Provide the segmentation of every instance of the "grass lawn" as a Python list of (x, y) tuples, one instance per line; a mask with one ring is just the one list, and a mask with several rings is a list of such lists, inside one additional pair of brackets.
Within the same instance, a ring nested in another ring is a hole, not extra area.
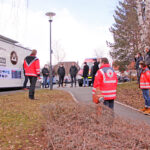
[(135, 108), (139, 109), (143, 107), (144, 107), (144, 100), (141, 89), (140, 89), (138, 84), (135, 82), (129, 82), (127, 83), (119, 84), (117, 90), (117, 101), (118, 101), (131, 106)]
[[(93, 104), (76, 104), (72, 99), (71, 95), (64, 91), (55, 90), (51, 91), (49, 90), (43, 89), (36, 91), (36, 96), (39, 100), (32, 101), (28, 99), (28, 91), (7, 95), (0, 96), (0, 150), (69, 150), (75, 150), (84, 149), (88, 150), (111, 149), (120, 149), (124, 150), (131, 149), (150, 149), (150, 133), (146, 131), (150, 131), (150, 126), (143, 123), (139, 124), (138, 122), (131, 123), (120, 118), (116, 116), (114, 119), (113, 112), (102, 104), (97, 105)], [(117, 96), (117, 100), (121, 102), (132, 106), (136, 108), (140, 108), (144, 106), (144, 102), (141, 91), (136, 83), (127, 83), (118, 85)]]
[(36, 92), (36, 96), (39, 100), (32, 101), (28, 99), (28, 92), (29, 91), (20, 93), (7, 95), (0, 96), (0, 150), (25, 150), (23, 149), (32, 150), (40, 150), (44, 149), (46, 142), (44, 135), (44, 117), (42, 116), (42, 112), (41, 110), (42, 106), (46, 104), (61, 103), (61, 101), (71, 101), (72, 97), (67, 93), (66, 92), (58, 91), (52, 90), (54, 91), (46, 90), (37, 90)]

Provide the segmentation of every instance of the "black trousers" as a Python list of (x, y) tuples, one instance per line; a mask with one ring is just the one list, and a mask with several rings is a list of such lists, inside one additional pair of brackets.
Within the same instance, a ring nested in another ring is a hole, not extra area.
[(76, 87), (76, 76), (72, 76), (71, 74), (71, 85), (72, 87), (74, 82)]
[(92, 77), (92, 84), (94, 84), (95, 76), (95, 74), (93, 74)]
[(102, 103), (106, 106), (107, 106), (113, 110), (114, 108), (114, 100), (104, 100), (104, 103)]
[(23, 88), (26, 88), (27, 87), (28, 77), (29, 76), (25, 76), (24, 85), (23, 83)]
[(59, 76), (59, 88), (61, 84), (62, 87), (63, 86), (64, 78), (64, 76)]
[(37, 77), (32, 76), (28, 76), (30, 83), (29, 93), (29, 97), (30, 99), (34, 99), (35, 87), (37, 79)]

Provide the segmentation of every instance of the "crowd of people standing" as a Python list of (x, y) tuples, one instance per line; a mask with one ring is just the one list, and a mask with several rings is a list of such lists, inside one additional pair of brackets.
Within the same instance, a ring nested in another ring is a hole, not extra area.
[[(103, 103), (112, 109), (113, 109), (114, 101), (116, 94), (117, 82), (118, 82), (116, 73), (113, 69), (109, 64), (109, 62), (107, 58), (101, 58), (101, 60), (100, 64), (99, 64), (96, 59), (91, 68), (91, 72), (90, 76), (92, 77), (93, 95), (93, 100), (95, 103), (99, 103), (99, 99), (95, 98), (97, 88), (101, 91), (100, 94), (104, 101)], [(143, 57), (141, 53), (137, 53), (135, 57), (135, 68), (137, 72), (137, 80), (139, 84), (139, 86), (142, 91), (144, 100), (145, 100), (145, 107), (141, 109), (139, 109), (145, 113), (146, 113), (150, 114), (150, 98), (149, 94), (150, 84), (150, 50), (149, 48), (145, 48), (145, 56)], [(40, 77), (40, 65), (39, 60), (36, 56), (37, 52), (36, 50), (32, 50), (31, 54), (24, 59), (24, 64), (23, 64), (25, 79), (24, 84), (24, 88), (26, 88), (27, 81), (29, 80), (30, 82), (29, 95), (29, 99), (33, 100), (35, 99), (34, 95), (36, 82), (38, 77)], [(76, 87), (76, 77), (79, 70), (75, 64), (76, 63), (72, 63), (71, 68), (70, 66), (69, 72), (71, 79), (71, 86), (69, 87)], [(64, 87), (64, 81), (65, 75), (66, 73), (65, 68), (62, 63), (61, 63), (58, 68), (57, 73), (59, 77), (58, 86), (59, 87)], [(45, 65), (43, 69), (42, 70), (43, 79), (43, 83), (42, 87), (45, 88), (49, 87), (49, 84), (47, 85), (49, 78), (50, 73), (48, 65)], [(84, 87), (89, 85), (88, 76), (89, 78), (89, 67), (87, 63), (88, 62), (84, 62), (83, 71), (82, 78), (83, 76), (83, 83)]]

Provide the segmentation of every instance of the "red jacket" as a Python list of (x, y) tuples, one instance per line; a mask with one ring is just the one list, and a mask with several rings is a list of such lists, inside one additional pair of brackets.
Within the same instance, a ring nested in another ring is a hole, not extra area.
[(36, 76), (34, 77), (40, 76), (40, 66), (39, 59), (36, 57), (32, 55), (28, 56), (27, 56), (24, 61), (24, 65), (25, 75), (28, 76)]
[(150, 70), (146, 67), (142, 70), (140, 78), (140, 88), (143, 89), (150, 89)]
[[(112, 100), (116, 98), (116, 96), (117, 82), (118, 82), (116, 73), (114, 71), (110, 65), (108, 64), (103, 64), (105, 65), (101, 66), (99, 70), (98, 70), (96, 75), (95, 76), (94, 84), (92, 92), (93, 96), (94, 97), (96, 93), (96, 90), (99, 89), (104, 98), (104, 100)], [(94, 100), (92, 100), (96, 103), (99, 103)]]

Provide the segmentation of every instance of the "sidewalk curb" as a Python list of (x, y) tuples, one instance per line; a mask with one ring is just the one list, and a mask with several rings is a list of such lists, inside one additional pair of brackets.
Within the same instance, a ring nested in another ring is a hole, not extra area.
[(67, 91), (72, 97), (75, 102), (78, 103), (80, 102), (75, 98), (75, 96), (69, 91)]
[(128, 105), (122, 103), (117, 101), (114, 102), (117, 103), (123, 106), (131, 109), (135, 111), (141, 112), (141, 111)]
[[(122, 103), (117, 101), (114, 102), (123, 106), (131, 109), (138, 112), (142, 112), (141, 111), (128, 105)], [(79, 103), (79, 102), (72, 93), (73, 92), (67, 91), (72, 97), (75, 102), (78, 103)]]
[[(114, 102), (118, 104), (119, 104), (125, 107), (129, 108), (133, 110), (141, 113), (141, 111), (128, 105), (122, 103), (117, 101)], [(67, 91), (72, 97), (75, 102), (78, 103), (80, 102), (75, 98), (75, 96), (69, 91)]]

